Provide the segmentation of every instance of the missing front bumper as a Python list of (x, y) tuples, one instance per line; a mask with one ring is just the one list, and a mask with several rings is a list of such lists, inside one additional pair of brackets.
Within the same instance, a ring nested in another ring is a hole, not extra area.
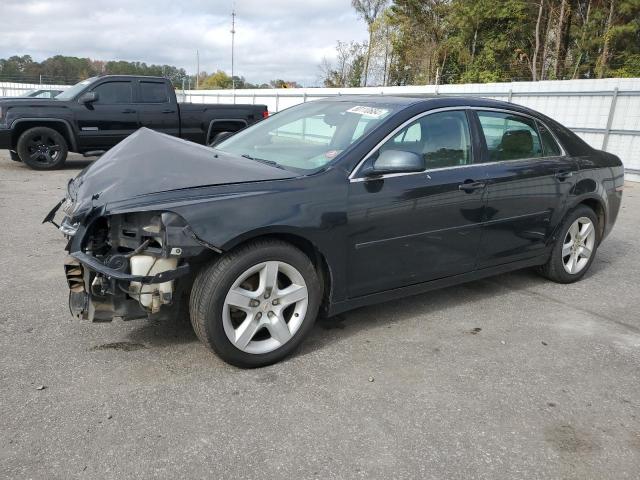
[(131, 275), (119, 270), (114, 269), (107, 266), (94, 257), (82, 252), (73, 252), (69, 255), (89, 269), (101, 274), (107, 278), (120, 281), (135, 282), (139, 282), (143, 284), (150, 284), (161, 283), (173, 280), (188, 274), (190, 270), (189, 264), (185, 264), (178, 266), (175, 270), (171, 270), (158, 273), (154, 275)]
[[(132, 281), (144, 285), (160, 284), (174, 280), (189, 273), (190, 269), (188, 264), (182, 265), (173, 270), (160, 272), (154, 275), (134, 275), (106, 266), (96, 258), (82, 252), (74, 252), (65, 259), (64, 265), (65, 273), (69, 289), (69, 306), (71, 314), (74, 318), (87, 320), (95, 322), (108, 322), (116, 318), (127, 320), (146, 318), (152, 313), (142, 305), (139, 300), (131, 298), (128, 288)], [(95, 282), (98, 277), (104, 280), (108, 285), (107, 289), (96, 291)], [(157, 308), (152, 312), (157, 314)]]

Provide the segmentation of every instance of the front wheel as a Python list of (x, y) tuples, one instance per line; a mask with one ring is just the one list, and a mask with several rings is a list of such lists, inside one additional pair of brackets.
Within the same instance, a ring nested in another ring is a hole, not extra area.
[(18, 140), (17, 147), (17, 152), (21, 160), (32, 169), (41, 170), (49, 170), (59, 168), (65, 163), (68, 152), (68, 146), (66, 140), (60, 133), (53, 129), (46, 127), (34, 127), (22, 133)]
[(318, 276), (310, 260), (303, 252), (289, 244), (275, 240), (265, 240), (251, 243), (225, 255), (201, 271), (194, 282), (190, 302), (190, 315), (192, 324), (199, 339), (226, 361), (238, 367), (247, 368), (261, 367), (277, 362), (292, 352), (302, 341), (312, 327), (317, 315), (322, 292)]
[(594, 259), (598, 245), (598, 220), (594, 211), (586, 206), (580, 206), (568, 214), (561, 227), (549, 261), (538, 270), (542, 275), (558, 283), (571, 283), (579, 280), (586, 274)]

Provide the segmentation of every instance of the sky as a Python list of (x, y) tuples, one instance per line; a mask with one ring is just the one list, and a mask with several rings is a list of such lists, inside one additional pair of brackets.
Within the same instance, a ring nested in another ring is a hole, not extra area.
[(235, 73), (254, 83), (280, 78), (307, 86), (321, 84), (319, 64), (324, 57), (334, 59), (336, 41), (364, 41), (367, 37), (365, 24), (357, 18), (348, 0), (173, 0), (0, 0), (0, 58), (28, 54), (38, 61), (57, 54), (84, 57), (100, 60), (122, 60), (174, 65), (194, 74), (196, 67), (196, 49), (200, 54), (200, 69), (209, 72), (219, 69), (231, 72), (231, 12), (234, 2), (236, 11), (235, 60)]

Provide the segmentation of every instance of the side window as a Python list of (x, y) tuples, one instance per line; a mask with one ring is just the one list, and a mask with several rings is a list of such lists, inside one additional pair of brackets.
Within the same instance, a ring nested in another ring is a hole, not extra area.
[(424, 157), (428, 169), (432, 169), (463, 165), (472, 163), (471, 145), (469, 129), (466, 115), (464, 111), (450, 111), (427, 115), (410, 124), (381, 146), (380, 150), (398, 150), (414, 152)]
[(479, 111), (478, 115), (488, 148), (490, 161), (500, 161), (542, 157), (543, 153), (540, 138), (534, 121), (524, 117), (509, 113)]
[(169, 102), (169, 96), (167, 90), (167, 86), (165, 83), (157, 82), (142, 81), (140, 84), (140, 89), (141, 103), (165, 103)]
[(98, 96), (97, 104), (128, 104), (132, 103), (132, 89), (131, 82), (127, 81), (121, 81), (119, 82), (109, 82), (103, 83), (92, 90), (98, 93)]
[(537, 122), (538, 128), (541, 138), (545, 156), (560, 156), (562, 153), (560, 148), (555, 140), (553, 136), (545, 126), (539, 122)]
[(419, 121), (408, 126), (402, 130), (399, 134), (394, 137), (393, 142), (397, 144), (402, 144), (407, 142), (411, 142), (416, 143), (421, 141), (421, 126)]

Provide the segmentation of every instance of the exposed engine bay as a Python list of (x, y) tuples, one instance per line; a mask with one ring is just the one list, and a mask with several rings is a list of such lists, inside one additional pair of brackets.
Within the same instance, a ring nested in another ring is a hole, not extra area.
[(72, 315), (93, 321), (109, 321), (118, 317), (124, 320), (143, 318), (158, 314), (161, 310), (169, 312), (189, 281), (182, 278), (190, 272), (191, 267), (187, 259), (197, 261), (197, 257), (210, 250), (199, 241), (180, 216), (169, 212), (137, 212), (97, 217), (84, 229), (77, 229), (66, 216), (60, 228), (70, 240), (67, 248), (69, 255), (65, 262), (65, 271), (70, 290), (69, 304)]

